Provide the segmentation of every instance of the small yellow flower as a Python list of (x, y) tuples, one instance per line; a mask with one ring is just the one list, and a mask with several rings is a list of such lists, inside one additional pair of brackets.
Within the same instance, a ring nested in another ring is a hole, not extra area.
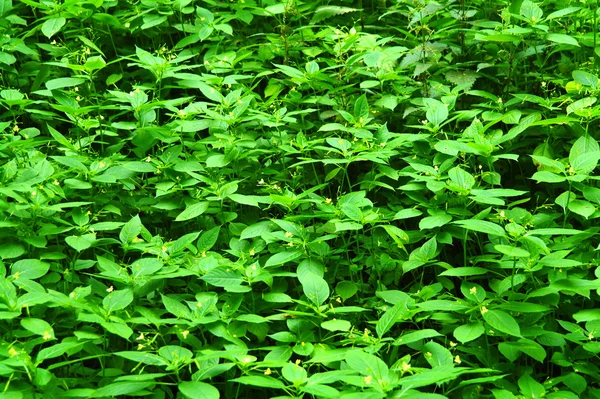
[(138, 344), (137, 349), (139, 351), (143, 349), (144, 347), (144, 345), (142, 344)]
[(114, 291), (114, 287), (112, 286), (111, 286), (105, 290), (110, 293)]
[(432, 357), (432, 353), (431, 352), (427, 352), (426, 355), (428, 357)]
[(332, 199), (330, 198), (326, 198), (325, 201), (327, 204), (331, 204), (332, 203)]
[(186, 339), (190, 332), (187, 330), (186, 330), (182, 332), (182, 335), (184, 340)]
[(13, 357), (19, 355), (19, 352), (13, 347), (12, 347), (8, 350), (8, 355), (9, 353), (10, 357)]
[(477, 291), (477, 287), (475, 286), (473, 286), (469, 291), (471, 295), (475, 295)]
[(46, 341), (52, 338), (52, 336), (48, 331), (44, 331), (43, 338)]
[(481, 310), (481, 314), (483, 315), (488, 312), (488, 310), (486, 306), (482, 306)]
[(285, 237), (289, 238), (293, 236), (293, 233), (289, 232), (286, 232), (285, 235)]
[(289, 247), (294, 247), (294, 243), (292, 242), (290, 242), (286, 245)]
[(272, 374), (272, 372), (270, 368), (267, 368), (264, 372), (264, 374), (268, 376), (268, 375)]
[(253, 256), (255, 255), (255, 250), (253, 247), (249, 252), (250, 255)]
[(455, 347), (457, 346), (457, 343), (450, 341), (450, 347), (454, 348)]
[(370, 375), (369, 375), (365, 377), (364, 376), (364, 381), (366, 385), (370, 385), (373, 379), (374, 378)]
[(454, 359), (454, 362), (457, 364), (461, 364), (461, 360), (459, 355), (456, 355)]
[(18, 280), (19, 276), (20, 276), (20, 272), (16, 272), (13, 274), (13, 278), (16, 280)]
[(401, 365), (402, 371), (406, 372), (410, 370), (411, 369), (411, 365), (410, 364), (403, 361)]
[(143, 331), (136, 339), (137, 340), (144, 340), (145, 338)]
[(300, 365), (301, 361), (301, 359), (296, 359), (295, 363), (296, 365)]

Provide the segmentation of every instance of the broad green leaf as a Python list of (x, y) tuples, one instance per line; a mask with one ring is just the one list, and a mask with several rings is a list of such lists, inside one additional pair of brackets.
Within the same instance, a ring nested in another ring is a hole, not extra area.
[(433, 341), (430, 341), (423, 345), (422, 351), (426, 360), (434, 369), (445, 366), (453, 366), (453, 357), (449, 350), (438, 343)]
[(133, 300), (133, 292), (129, 289), (125, 289), (121, 290), (116, 290), (109, 293), (103, 300), (103, 306), (105, 310), (109, 313), (119, 310), (125, 309)]
[(201, 201), (203, 202), (198, 202), (189, 206), (176, 217), (175, 221), (184, 221), (192, 219), (197, 217), (204, 213), (208, 209), (209, 205), (209, 201)]
[(56, 17), (48, 19), (44, 23), (41, 29), (42, 33), (49, 39), (54, 35), (59, 32), (66, 23), (66, 19), (63, 17)]
[(557, 183), (565, 181), (566, 179), (564, 176), (558, 175), (554, 173), (546, 171), (542, 171), (534, 173), (531, 179), (538, 181), (536, 182), (551, 183)]
[(448, 108), (448, 104), (443, 103), (438, 100), (431, 98), (424, 98), (423, 101), (425, 106), (426, 112), (426, 116), (427, 120), (433, 124), (434, 126), (439, 127), (448, 117), (449, 113)]
[(89, 397), (95, 397), (99, 398), (104, 397), (114, 397), (122, 395), (129, 395), (143, 390), (156, 384), (153, 382), (134, 382), (128, 381), (126, 382), (116, 382), (102, 387), (94, 391)]
[(124, 244), (128, 244), (132, 242), (140, 233), (142, 229), (142, 224), (138, 214), (136, 215), (125, 224), (122, 228), (119, 235), (120, 241)]
[(458, 327), (454, 330), (453, 335), (458, 341), (462, 343), (466, 343), (474, 340), (480, 337), (485, 332), (485, 328), (481, 322), (474, 322), (476, 323), (465, 324)]
[(448, 171), (448, 175), (453, 184), (458, 187), (465, 190), (470, 190), (475, 184), (475, 178), (469, 173), (465, 171), (459, 167), (455, 167)]
[(25, 253), (25, 248), (22, 244), (10, 243), (7, 243), (0, 245), (0, 258), (5, 259), (10, 259), (19, 257)]
[(470, 276), (487, 274), (489, 271), (486, 269), (478, 267), (457, 267), (440, 273), (440, 276), (444, 276), (451, 277), (451, 276), (458, 277)]
[(482, 312), (484, 320), (494, 329), (512, 336), (521, 337), (520, 327), (513, 317), (507, 313), (499, 310), (486, 310), (488, 311)]
[(543, 385), (535, 380), (528, 374), (525, 374), (518, 379), (518, 385), (522, 394), (529, 398), (540, 398), (545, 397), (546, 391)]
[(147, 352), (131, 351), (122, 351), (120, 352), (113, 352), (113, 354), (133, 361), (139, 363), (148, 365), (161, 366), (166, 366), (169, 364), (162, 357), (152, 353)]
[(424, 218), (420, 220), (419, 224), (419, 228), (422, 230), (433, 229), (444, 225), (452, 221), (452, 216), (445, 214), (430, 216)]
[(401, 317), (404, 313), (408, 311), (407, 303), (409, 298), (407, 297), (405, 301), (401, 301), (397, 303), (392, 307), (385, 311), (385, 312), (380, 318), (376, 326), (376, 331), (379, 338), (381, 338), (392, 328), (394, 324), (400, 321)]
[(366, 353), (361, 350), (352, 350), (346, 354), (345, 360), (349, 368), (364, 376), (371, 376), (375, 380), (388, 378), (389, 374), (389, 369), (385, 362), (379, 358), (371, 354)]
[(199, 252), (203, 253), (211, 249), (216, 243), (218, 239), (220, 232), (220, 225), (213, 228), (202, 233), (199, 238), (197, 242), (197, 247)]
[(596, 212), (596, 206), (595, 206), (589, 202), (581, 200), (574, 200), (568, 203), (568, 209), (574, 213), (584, 217), (586, 220)]
[(221, 267), (223, 266), (212, 269), (206, 275), (202, 276), (201, 279), (213, 286), (219, 287), (223, 287), (238, 286), (242, 284), (243, 280), (240, 274), (239, 274), (234, 270), (230, 267)]
[(63, 355), (68, 351), (72, 351), (74, 348), (83, 346), (85, 342), (69, 341), (71, 342), (65, 342), (59, 343), (49, 347), (43, 349), (39, 351), (36, 357), (36, 363), (40, 363), (48, 359), (52, 359)]
[(297, 386), (298, 386), (306, 382), (308, 378), (308, 374), (304, 367), (294, 363), (288, 362), (282, 369), (282, 374), (283, 378)]
[(565, 44), (572, 45), (578, 47), (579, 47), (579, 44), (577, 40), (573, 37), (569, 35), (558, 33), (550, 33), (546, 35), (546, 40), (557, 43), (561, 44)]
[(415, 331), (406, 333), (394, 341), (393, 345), (405, 345), (420, 341), (425, 339), (438, 337), (442, 335), (436, 331), (432, 329), (422, 329), (424, 330)]
[(259, 375), (251, 375), (247, 376), (244, 376), (229, 380), (232, 382), (237, 382), (246, 385), (256, 386), (262, 388), (280, 389), (284, 389), (285, 385), (282, 381), (272, 377)]
[(71, 87), (80, 85), (86, 81), (80, 78), (57, 78), (46, 82), (46, 88), (49, 90), (54, 90), (63, 88), (67, 87)]
[(350, 330), (352, 326), (350, 322), (349, 321), (336, 319), (337, 320), (329, 320), (321, 323), (321, 327), (326, 330), (334, 332), (335, 331), (348, 331)]
[(301, 279), (299, 275), (299, 279), (303, 289), (303, 291), (307, 298), (313, 303), (318, 306), (322, 305), (328, 298), (330, 294), (329, 286), (325, 279), (315, 274), (311, 273), (307, 273)]
[(488, 221), (471, 219), (456, 221), (451, 223), (457, 224), (462, 227), (468, 230), (484, 233), (491, 235), (498, 236), (505, 236), (506, 234), (503, 228), (499, 225)]
[(530, 257), (531, 255), (529, 252), (521, 248), (508, 245), (498, 244), (494, 246), (494, 249), (507, 256), (512, 257)]
[(81, 252), (91, 247), (96, 240), (96, 233), (91, 233), (80, 236), (69, 236), (65, 238), (65, 242), (70, 246), (79, 252)]
[(16, 280), (30, 280), (37, 279), (43, 276), (48, 272), (50, 268), (50, 264), (36, 259), (25, 259), (15, 262), (11, 267), (11, 273), (12, 277)]
[(286, 263), (291, 262), (299, 258), (305, 254), (302, 250), (293, 250), (287, 251), (279, 252), (271, 256), (265, 263), (265, 267), (269, 267), (278, 266)]
[(47, 322), (41, 319), (35, 318), (24, 318), (20, 320), (21, 326), (28, 331), (34, 334), (39, 335), (45, 340), (55, 339), (54, 331), (51, 325)]

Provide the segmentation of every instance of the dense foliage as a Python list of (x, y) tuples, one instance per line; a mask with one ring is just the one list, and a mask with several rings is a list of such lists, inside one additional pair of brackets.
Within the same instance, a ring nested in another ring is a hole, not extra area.
[(125, 396), (159, 398), (341, 398), (345, 399), (528, 398), (600, 398), (600, 321), (599, 208), (598, 79), (597, 2), (589, 0), (438, 0), (305, 1), (253, 0), (65, 0), (0, 0), (0, 389), (0, 398), (95, 398)]

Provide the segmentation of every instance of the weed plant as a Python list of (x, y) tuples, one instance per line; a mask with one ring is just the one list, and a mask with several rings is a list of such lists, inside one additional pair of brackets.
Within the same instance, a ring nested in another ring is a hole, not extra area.
[(340, 1), (296, 0), (65, 0), (0, 0), (0, 398), (250, 398), (429, 399), (600, 398), (600, 310), (598, 129), (600, 116), (598, 2), (589, 0), (370, 0)]

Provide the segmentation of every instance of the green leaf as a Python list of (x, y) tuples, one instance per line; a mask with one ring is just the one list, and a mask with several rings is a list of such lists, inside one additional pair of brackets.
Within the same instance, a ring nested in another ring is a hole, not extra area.
[(452, 216), (445, 214), (431, 216), (423, 218), (419, 222), (419, 227), (421, 230), (432, 229), (442, 226), (452, 221)]
[(380, 318), (376, 326), (376, 331), (379, 338), (381, 338), (392, 328), (394, 324), (400, 321), (402, 315), (404, 315), (408, 310), (407, 304), (408, 304), (409, 297), (406, 297), (404, 301), (400, 301), (386, 311)]
[(357, 121), (361, 118), (365, 118), (365, 119), (369, 117), (369, 105), (366, 96), (366, 94), (362, 94), (355, 102), (354, 109), (354, 116)]
[(202, 253), (207, 251), (211, 249), (216, 243), (218, 239), (220, 232), (220, 225), (213, 228), (202, 233), (197, 243), (197, 247), (198, 251)]
[(348, 352), (345, 358), (348, 367), (353, 370), (364, 376), (371, 376), (373, 380), (386, 379), (389, 375), (389, 369), (385, 362), (379, 358), (371, 354), (366, 353), (360, 350), (353, 350)]
[(489, 310), (485, 312), (482, 312), (484, 320), (494, 329), (512, 336), (521, 337), (520, 327), (513, 317), (507, 313), (499, 310)]
[(122, 228), (119, 235), (120, 241), (124, 244), (130, 244), (140, 233), (142, 228), (142, 224), (138, 214), (136, 215), (125, 224)]
[(350, 330), (352, 326), (350, 322), (345, 320), (341, 320), (335, 319), (337, 320), (329, 320), (321, 323), (321, 327), (326, 330), (333, 332), (338, 331), (348, 331)]
[(523, 395), (528, 398), (541, 398), (545, 396), (546, 392), (544, 386), (540, 383), (536, 381), (528, 374), (524, 374), (524, 375), (520, 377), (518, 381), (518, 385)]
[(572, 200), (568, 205), (568, 209), (574, 213), (583, 216), (586, 220), (596, 212), (596, 206), (595, 206), (589, 202), (581, 200)]
[(65, 242), (70, 246), (79, 252), (81, 252), (89, 248), (93, 245), (96, 240), (96, 233), (89, 233), (91, 234), (86, 234), (82, 236), (69, 236), (65, 238)]
[(344, 14), (352, 12), (357, 12), (361, 9), (345, 7), (337, 6), (320, 6), (315, 12), (310, 23), (312, 24), (316, 24), (324, 20), (333, 16)]
[(305, 295), (311, 302), (318, 306), (322, 305), (327, 299), (329, 297), (330, 293), (329, 285), (327, 283), (323, 278), (315, 274), (311, 273), (306, 273), (305, 275), (299, 278), (301, 284)]
[(561, 176), (551, 172), (547, 171), (540, 171), (535, 173), (534, 173), (531, 179), (538, 181), (536, 182), (551, 183), (557, 183), (565, 181), (567, 179), (563, 176)]
[(10, 259), (19, 257), (25, 253), (25, 248), (22, 244), (10, 243), (7, 243), (0, 245), (0, 258), (5, 259)]
[(102, 322), (104, 323), (100, 323), (102, 327), (111, 333), (119, 336), (126, 340), (133, 335), (133, 330), (127, 325), (123, 323), (117, 322), (119, 323), (106, 322)]
[(499, 245), (494, 245), (494, 249), (503, 254), (510, 257), (530, 257), (531, 255), (529, 252), (521, 248), (517, 247), (509, 246), (510, 245), (497, 244)]
[(498, 224), (487, 221), (471, 219), (467, 219), (469, 220), (464, 220), (452, 222), (453, 224), (457, 224), (465, 229), (488, 234), (496, 236), (505, 236), (505, 232), (503, 228)]
[(63, 88), (68, 87), (72, 87), (80, 85), (86, 81), (80, 78), (58, 78), (49, 81), (45, 83), (47, 90), (54, 90)]
[(478, 338), (485, 332), (485, 328), (481, 322), (472, 323), (463, 325), (456, 328), (453, 333), (454, 337), (461, 343), (466, 343), (474, 340)]
[(175, 221), (184, 221), (192, 219), (197, 217), (204, 213), (208, 209), (209, 205), (209, 201), (202, 201), (189, 206), (176, 217)]
[(438, 100), (431, 98), (424, 98), (423, 101), (425, 106), (426, 112), (426, 116), (427, 120), (433, 124), (434, 126), (439, 127), (448, 117), (449, 113), (448, 108), (448, 104), (443, 103)]
[(483, 268), (477, 267), (457, 267), (443, 272), (439, 274), (440, 276), (455, 277), (459, 277), (479, 275), (487, 274), (488, 270)]
[(292, 250), (290, 251), (285, 251), (277, 253), (271, 256), (265, 263), (265, 267), (269, 267), (278, 266), (286, 263), (291, 262), (299, 258), (305, 254), (302, 250)]
[(95, 397), (99, 398), (104, 397), (114, 397), (122, 395), (129, 395), (143, 390), (156, 384), (153, 382), (134, 382), (128, 381), (126, 382), (116, 382), (102, 387), (94, 391), (92, 395), (89, 395), (89, 397)]
[(35, 318), (24, 318), (20, 320), (21, 326), (26, 330), (31, 332), (34, 334), (42, 336), (46, 340), (55, 339), (54, 331), (51, 325), (47, 322), (41, 319)]
[(66, 24), (66, 19), (63, 17), (54, 17), (46, 20), (42, 26), (41, 30), (44, 35), (49, 39), (54, 35), (60, 31), (62, 27)]
[(285, 384), (281, 381), (272, 377), (267, 376), (253, 375), (250, 376), (244, 376), (229, 380), (229, 381), (233, 382), (237, 382), (246, 385), (256, 386), (261, 388), (280, 389), (285, 389)]
[(546, 40), (556, 43), (563, 44), (573, 45), (574, 46), (579, 47), (579, 44), (577, 40), (573, 37), (569, 35), (558, 33), (550, 33), (546, 35)]
[(168, 362), (160, 356), (152, 353), (147, 352), (131, 351), (123, 351), (119, 352), (113, 352), (113, 354), (133, 361), (139, 363), (156, 366), (167, 366)]
[(438, 337), (442, 335), (436, 331), (432, 329), (424, 329), (418, 331), (410, 332), (406, 333), (394, 341), (393, 345), (405, 345), (420, 341), (425, 339)]
[(229, 267), (218, 267), (211, 270), (205, 275), (200, 278), (210, 284), (214, 286), (221, 287), (232, 287), (241, 285), (243, 281), (242, 277), (235, 271)]
[(59, 343), (49, 347), (43, 349), (39, 351), (36, 357), (36, 363), (38, 364), (43, 362), (44, 360), (51, 359), (61, 356), (67, 352), (72, 350), (77, 347), (82, 347), (86, 342), (72, 342), (65, 342)]
[(11, 267), (11, 271), (12, 277), (16, 280), (30, 280), (37, 279), (43, 276), (48, 272), (50, 268), (50, 264), (36, 259), (25, 259), (15, 262)]
[(116, 290), (108, 294), (103, 300), (103, 305), (105, 310), (109, 313), (119, 310), (125, 309), (133, 300), (133, 292), (129, 289), (122, 290)]

